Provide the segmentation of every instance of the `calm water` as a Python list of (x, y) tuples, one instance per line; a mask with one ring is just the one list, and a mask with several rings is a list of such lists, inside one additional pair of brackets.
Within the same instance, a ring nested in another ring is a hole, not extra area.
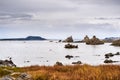
[[(63, 62), (61, 63), (68, 65), (66, 64), (71, 64), (73, 62), (79, 61), (79, 59), (83, 63), (94, 65), (104, 64), (103, 61), (105, 60), (104, 56), (106, 53), (113, 52), (113, 53), (120, 52), (120, 47), (118, 47), (110, 46), (110, 43), (107, 43), (103, 45), (87, 45), (84, 43), (74, 43), (74, 44), (79, 46), (79, 48), (77, 49), (65, 49), (64, 46), (67, 43), (60, 43), (45, 41), (13, 41), (0, 41), (0, 59), (8, 59), (8, 57), (12, 57), (13, 62), (18, 66), (22, 66), (39, 65), (54, 65), (56, 61), (58, 61)], [(117, 61), (120, 61), (120, 56), (115, 56), (110, 59)], [(80, 57), (75, 57), (71, 59), (66, 59), (65, 56), (68, 55), (78, 56)], [(120, 64), (120, 62), (116, 63), (114, 64)], [(26, 62), (29, 61), (31, 62)]]

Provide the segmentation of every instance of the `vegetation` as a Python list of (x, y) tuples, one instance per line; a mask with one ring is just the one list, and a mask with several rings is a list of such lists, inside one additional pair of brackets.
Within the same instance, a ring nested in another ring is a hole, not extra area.
[(0, 77), (7, 75), (13, 72), (25, 72), (31, 75), (32, 75), (33, 79), (34, 80), (120, 80), (120, 65), (108, 65), (92, 66), (88, 65), (84, 64), (85, 65), (74, 65), (58, 66), (34, 66), (26, 67), (18, 68), (4, 67), (0, 67)]
[(28, 72), (27, 73), (31, 74), (34, 80), (120, 80), (120, 65), (108, 65), (92, 66), (88, 65), (84, 64), (85, 65), (73, 65), (69, 66), (71, 65), (63, 66), (36, 66), (24, 67), (23, 66), (22, 71)]
[(21, 69), (19, 68), (13, 67), (15, 68), (9, 67), (0, 67), (0, 77), (2, 77), (6, 75), (8, 75), (14, 72), (21, 72)]

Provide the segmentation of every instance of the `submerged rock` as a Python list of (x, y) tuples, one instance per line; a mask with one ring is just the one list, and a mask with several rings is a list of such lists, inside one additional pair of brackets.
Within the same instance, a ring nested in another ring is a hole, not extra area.
[(73, 39), (71, 35), (70, 37), (69, 37), (62, 41), (65, 42), (73, 42)]
[(73, 45), (68, 43), (68, 44), (65, 45), (65, 48), (78, 48), (78, 45)]

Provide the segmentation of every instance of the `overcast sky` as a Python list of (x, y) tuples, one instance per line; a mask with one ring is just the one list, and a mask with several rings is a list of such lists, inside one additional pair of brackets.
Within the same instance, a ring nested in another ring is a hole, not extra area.
[(94, 35), (98, 36), (100, 38), (115, 36), (120, 37), (120, 0), (0, 0), (0, 38), (20, 37), (25, 37), (30, 35), (41, 36), (47, 38), (61, 38), (63, 39), (67, 37), (72, 35), (75, 38), (81, 39), (86, 35), (90, 36), (90, 37)]

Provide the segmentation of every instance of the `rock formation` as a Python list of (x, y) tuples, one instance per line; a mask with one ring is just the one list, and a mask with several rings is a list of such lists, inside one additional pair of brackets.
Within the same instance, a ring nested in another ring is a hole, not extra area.
[(90, 39), (89, 38), (87, 35), (85, 36), (83, 41), (86, 42)]
[(112, 42), (112, 45), (116, 46), (120, 46), (120, 39), (118, 40), (116, 40)]
[(97, 38), (95, 37), (97, 36), (93, 36), (92, 40), (91, 38), (90, 40), (88, 36), (87, 35), (84, 39), (86, 43), (86, 44), (91, 45), (95, 45), (104, 44), (104, 42)]
[(69, 37), (62, 41), (65, 42), (73, 42), (73, 39), (71, 35), (70, 37)]
[(12, 62), (11, 58), (10, 60), (0, 60), (0, 66), (7, 67), (16, 67), (16, 65)]

